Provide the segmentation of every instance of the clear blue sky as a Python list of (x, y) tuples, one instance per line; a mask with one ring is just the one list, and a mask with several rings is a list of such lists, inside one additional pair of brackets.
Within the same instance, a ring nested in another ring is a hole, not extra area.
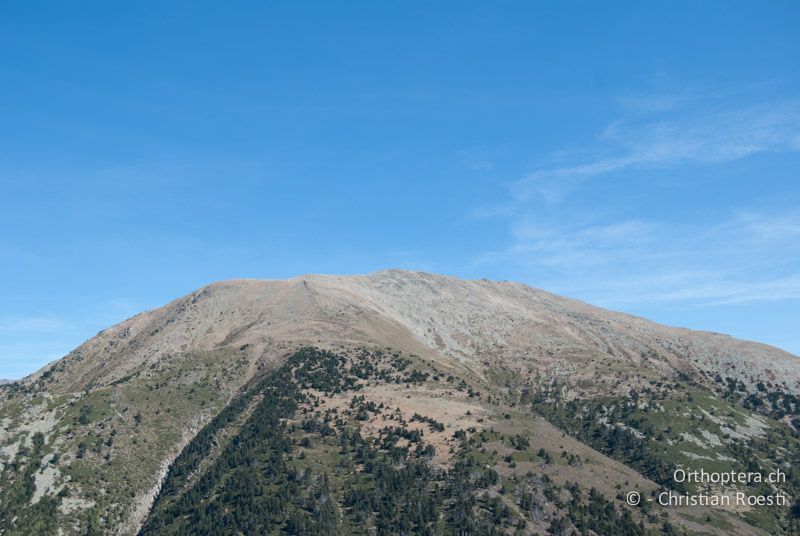
[(363, 273), (396, 266), (476, 278), (510, 279), (666, 323), (723, 332), (800, 351), (800, 2), (759, 2), (201, 2), (30, 2), (3, 2), (0, 13), (0, 377), (19, 377), (62, 355), (99, 330), (144, 309), (153, 308), (212, 281), (230, 278), (281, 278), (306, 273)]

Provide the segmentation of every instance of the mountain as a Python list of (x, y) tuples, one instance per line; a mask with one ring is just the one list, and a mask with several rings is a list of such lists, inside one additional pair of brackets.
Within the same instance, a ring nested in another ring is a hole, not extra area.
[[(394, 269), (365, 276), (305, 276), (282, 281), (237, 280), (213, 284), (105, 330), (64, 357), (17, 383), (0, 386), (1, 534), (246, 534), (275, 532), (297, 534), (538, 534), (790, 534), (798, 529), (800, 477), (800, 358), (778, 349), (717, 334), (663, 326), (632, 316), (605, 310), (516, 283), (466, 280)], [(655, 494), (664, 490), (696, 495), (785, 497), (786, 505), (660, 506)], [(786, 482), (741, 484), (675, 482), (674, 469), (768, 473), (781, 470)], [(637, 507), (625, 504), (630, 490), (644, 498)]]

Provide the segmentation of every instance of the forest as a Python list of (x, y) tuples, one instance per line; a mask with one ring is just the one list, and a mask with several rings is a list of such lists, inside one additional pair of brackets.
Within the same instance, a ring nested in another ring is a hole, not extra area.
[[(398, 356), (365, 352), (351, 358), (307, 347), (292, 355), (286, 363), (250, 388), (199, 433), (172, 465), (151, 512), (140, 532), (142, 536), (166, 534), (181, 535), (291, 534), (296, 535), (370, 534), (385, 535), (459, 535), (526, 534), (533, 524), (546, 526), (551, 534), (593, 533), (623, 536), (673, 532), (671, 525), (647, 528), (639, 515), (619, 507), (594, 489), (583, 490), (576, 484), (558, 486), (545, 475), (528, 474), (503, 476), (488, 461), (482, 446), (490, 434), (473, 430), (455, 432), (459, 447), (446, 468), (430, 462), (436, 449), (425, 441), (423, 432), (408, 429), (404, 420), (382, 428), (376, 437), (363, 437), (358, 426), (359, 415), (376, 410), (355, 393), (346, 413), (315, 410), (314, 392), (331, 393), (358, 392), (359, 379), (408, 383), (423, 382), (431, 373), (409, 368), (409, 363)], [(440, 431), (442, 423), (417, 413), (410, 419)], [(526, 438), (519, 436), (507, 440), (519, 450), (528, 449)]]

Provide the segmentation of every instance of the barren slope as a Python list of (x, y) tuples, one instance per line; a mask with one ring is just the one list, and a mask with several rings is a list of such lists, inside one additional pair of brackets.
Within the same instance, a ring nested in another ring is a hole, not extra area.
[[(624, 395), (682, 379), (681, 396), (730, 395), (733, 404), (751, 390), (760, 384), (784, 397), (800, 393), (800, 359), (778, 349), (721, 335), (666, 327), (636, 317), (608, 311), (515, 283), (464, 280), (422, 273), (393, 270), (364, 276), (305, 276), (282, 281), (238, 280), (213, 284), (155, 310), (143, 313), (98, 334), (68, 355), (20, 382), (0, 387), (0, 458), (6, 467), (29, 467), (36, 494), (28, 500), (35, 508), (54, 508), (61, 531), (80, 533), (94, 516), (104, 529), (129, 535), (144, 519), (173, 459), (198, 431), (253, 382), (280, 366), (293, 351), (308, 346), (352, 353), (357, 348), (388, 349), (463, 380), (466, 386), (492, 394), (492, 404), (483, 399), (471, 413), (490, 423), (503, 421), (502, 413), (531, 402), (530, 393), (547, 393), (553, 409), (550, 422), (557, 422), (562, 402)], [(374, 401), (398, 406), (409, 412), (429, 404), (437, 415), (457, 429), (478, 425), (474, 418), (459, 417), (463, 396), (436, 385), (420, 386), (417, 391), (392, 390), (377, 384), (364, 390)], [(771, 425), (744, 411), (740, 420), (713, 422), (715, 432), (765, 438)], [(669, 453), (674, 464), (709, 454), (712, 443), (702, 443), (694, 450)], [(26, 490), (15, 488), (22, 474), (15, 469), (2, 489), (9, 501)], [(607, 463), (610, 480), (622, 482), (630, 469)], [(534, 416), (519, 415), (520, 422), (536, 428)], [(326, 403), (341, 406), (346, 398), (329, 397)], [(723, 393), (732, 380), (735, 389)], [(728, 405), (715, 408), (730, 413)], [(443, 436), (436, 445), (447, 445)]]
[(99, 334), (58, 363), (59, 377), (51, 389), (79, 390), (92, 382), (103, 385), (135, 372), (161, 356), (249, 345), (246, 351), (250, 365), (275, 360), (282, 348), (307, 344), (338, 347), (344, 344), (379, 344), (441, 358), (454, 358), (477, 369), (490, 360), (563, 374), (586, 368), (596, 377), (594, 363), (609, 359), (665, 371), (695, 369), (705, 371), (728, 372), (748, 383), (762, 380), (775, 381), (793, 392), (800, 392), (800, 358), (775, 348), (722, 335), (663, 326), (632, 316), (608, 311), (519, 284), (487, 281), (469, 281), (422, 273), (394, 270), (363, 276), (305, 276), (283, 281), (238, 280), (213, 284), (154, 311), (143, 313)]

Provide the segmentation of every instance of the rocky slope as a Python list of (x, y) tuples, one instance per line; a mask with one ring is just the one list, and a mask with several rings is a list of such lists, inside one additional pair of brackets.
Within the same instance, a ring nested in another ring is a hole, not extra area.
[(388, 271), (362, 277), (308, 276), (282, 281), (241, 280), (213, 284), (157, 310), (144, 313), (99, 334), (53, 366), (27, 380), (34, 380), (48, 370), (61, 373), (49, 389), (71, 392), (116, 381), (167, 355), (245, 346), (249, 367), (276, 360), (282, 348), (310, 343), (336, 347), (346, 344), (382, 344), (439, 358), (454, 359), (478, 370), (490, 360), (561, 375), (583, 370), (596, 379), (596, 365), (613, 361), (667, 371), (730, 373), (749, 384), (762, 380), (774, 382), (793, 392), (800, 390), (800, 359), (778, 349), (717, 334), (665, 327), (633, 316), (607, 311), (519, 284), (485, 281), (465, 281), (454, 278), (401, 271)]
[[(281, 367), (302, 347), (333, 351), (347, 360), (376, 349), (406, 359), (430, 378), (402, 389), (384, 378), (358, 379), (356, 391), (387, 407), (399, 407), (406, 427), (415, 413), (447, 424), (446, 434), (428, 433), (437, 453), (429, 464), (450, 467), (455, 431), (503, 429), (505, 434), (525, 434), (537, 449), (557, 449), (593, 462), (604, 474), (602, 487), (613, 503), (618, 492), (634, 484), (644, 491), (663, 486), (659, 471), (672, 465), (683, 466), (707, 458), (714, 467), (742, 463), (745, 451), (759, 454), (766, 469), (793, 462), (762, 442), (796, 455), (797, 396), (800, 392), (800, 358), (777, 349), (716, 334), (666, 327), (633, 316), (607, 311), (516, 283), (476, 281), (405, 271), (387, 271), (364, 276), (305, 276), (283, 281), (236, 280), (213, 284), (156, 310), (145, 312), (98, 334), (69, 354), (20, 382), (0, 387), (0, 458), (5, 466), (0, 505), (5, 515), (0, 534), (16, 534), (42, 521), (42, 532), (84, 533), (92, 526), (101, 533), (134, 534), (144, 523), (175, 458), (220, 414)], [(716, 511), (705, 521), (706, 512), (672, 511), (679, 530), (750, 534), (790, 529), (788, 508), (783, 511)], [(618, 452), (596, 439), (609, 430), (628, 430), (645, 438), (646, 452), (636, 458), (628, 446)], [(588, 483), (588, 474), (567, 463), (537, 464), (533, 466), (556, 481)], [(344, 411), (351, 392), (314, 393), (322, 403)], [(527, 519), (526, 530), (537, 532), (560, 518), (552, 511), (545, 520)], [(367, 434), (381, 434), (373, 417), (350, 422)], [(564, 414), (592, 415), (594, 428), (578, 426)], [(659, 522), (639, 512), (647, 527), (658, 527)], [(242, 425), (256, 406), (235, 417)], [(234, 438), (239, 432), (236, 424), (226, 433)], [(647, 466), (641, 460), (643, 455), (653, 457)], [(441, 384), (448, 376), (459, 381)]]

